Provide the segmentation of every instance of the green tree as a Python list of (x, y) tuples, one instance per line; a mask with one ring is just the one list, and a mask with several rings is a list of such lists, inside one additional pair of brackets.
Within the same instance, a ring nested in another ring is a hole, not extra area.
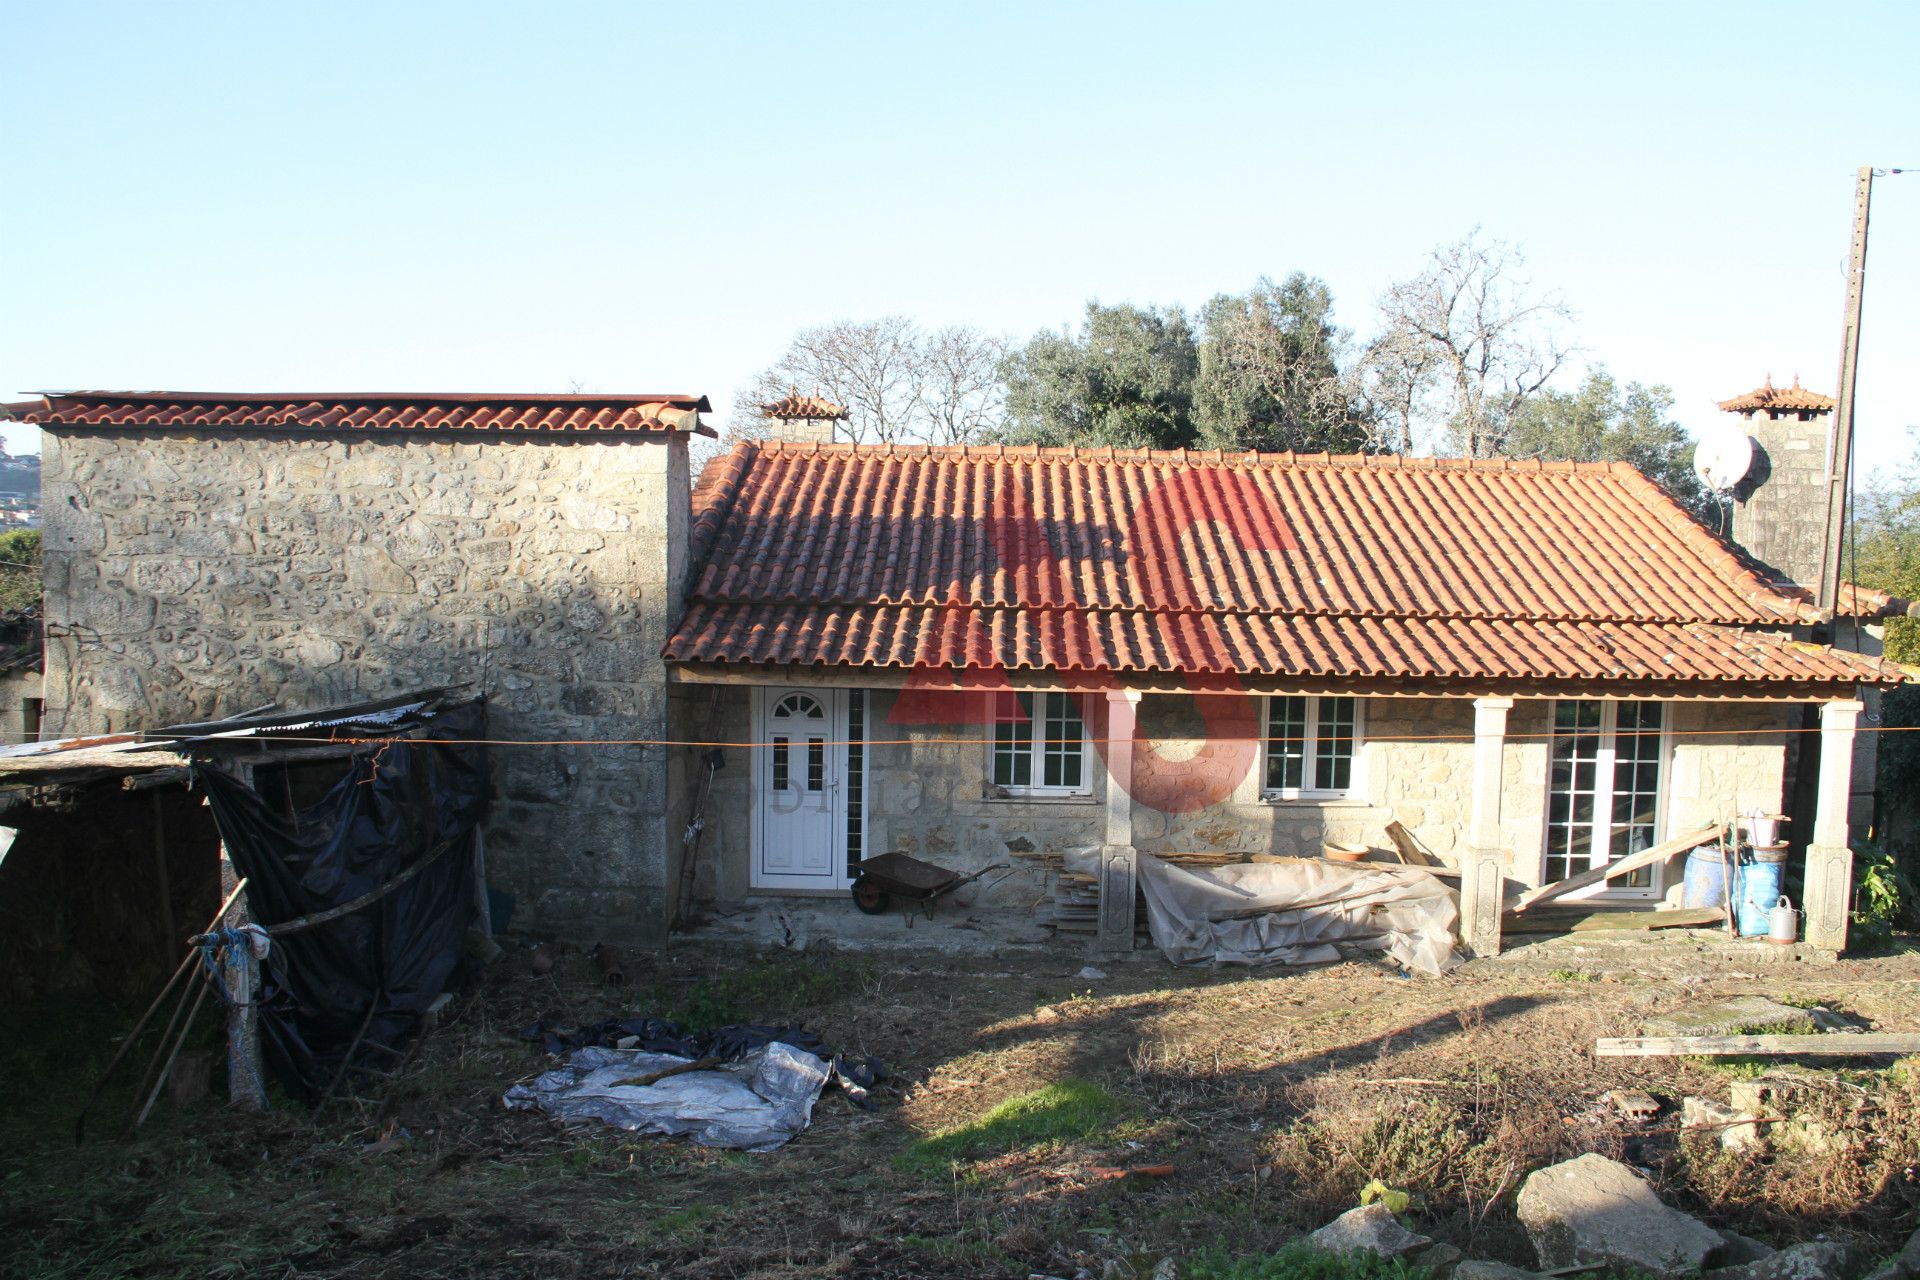
[(0, 534), (0, 611), (11, 612), (37, 603), (41, 597), (41, 532), (37, 529), (19, 529)]
[(1687, 508), (1718, 527), (1718, 500), (1704, 488), (1691, 467), (1693, 441), (1670, 415), (1675, 398), (1666, 387), (1628, 383), (1623, 390), (1604, 368), (1595, 368), (1579, 388), (1569, 393), (1546, 388), (1527, 397), (1509, 419), (1503, 452), (1508, 456), (1557, 460), (1630, 462)]
[(1192, 447), (1198, 443), (1193, 407), (1199, 364), (1198, 343), (1182, 309), (1105, 305), (1092, 301), (1078, 333), (1042, 331), (1002, 361), (1007, 422), (1000, 435), (1006, 443), (1169, 448)]
[(1236, 450), (1358, 452), (1372, 447), (1371, 433), (1339, 364), (1349, 335), (1332, 322), (1332, 294), (1325, 282), (1296, 272), (1277, 285), (1264, 277), (1243, 295), (1218, 295), (1204, 306), (1194, 413), (1198, 438), (1202, 446)]

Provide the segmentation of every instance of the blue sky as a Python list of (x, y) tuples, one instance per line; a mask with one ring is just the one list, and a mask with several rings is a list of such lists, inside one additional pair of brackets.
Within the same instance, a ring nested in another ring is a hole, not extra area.
[[(1691, 427), (1713, 419), (1712, 402), (1772, 377), (1833, 389), (1855, 167), (1920, 165), (1919, 5), (898, 5), (76, 4), (9, 0), (0, 10), (0, 158), (11, 181), (0, 203), (0, 396), (49, 388), (704, 391), (723, 404), (804, 325), (897, 312), (1019, 335), (1075, 321), (1086, 299), (1188, 304), (1301, 268), (1330, 282), (1341, 322), (1365, 334), (1380, 290), (1475, 225), (1526, 250), (1532, 275), (1574, 307), (1580, 344), (1621, 378), (1670, 384)], [(1902, 464), (1920, 405), (1910, 354), (1920, 347), (1920, 173), (1883, 180), (1878, 193), (1860, 388), (1861, 463)]]

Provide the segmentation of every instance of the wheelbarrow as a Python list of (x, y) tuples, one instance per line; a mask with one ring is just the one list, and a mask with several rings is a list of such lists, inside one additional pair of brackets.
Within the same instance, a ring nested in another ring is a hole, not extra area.
[(933, 904), (940, 898), (994, 871), (1010, 868), (1010, 863), (993, 864), (967, 876), (896, 851), (877, 855), (858, 863), (858, 874), (851, 887), (851, 896), (858, 909), (866, 914), (877, 915), (887, 911), (896, 897), (909, 902), (905, 915), (907, 926), (912, 928), (915, 908), (923, 908), (929, 920), (933, 918)]

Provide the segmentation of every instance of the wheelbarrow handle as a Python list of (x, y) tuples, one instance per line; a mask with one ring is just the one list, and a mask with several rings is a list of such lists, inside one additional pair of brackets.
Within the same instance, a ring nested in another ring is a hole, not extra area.
[(974, 873), (956, 881), (947, 887), (947, 891), (975, 881), (987, 874), (997, 870), (1010, 868), (1011, 862), (1004, 862), (985, 867)]

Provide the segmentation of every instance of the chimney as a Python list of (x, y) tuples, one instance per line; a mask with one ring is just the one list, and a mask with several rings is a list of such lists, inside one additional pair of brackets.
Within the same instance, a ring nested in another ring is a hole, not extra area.
[(848, 421), (847, 409), (822, 398), (817, 389), (813, 395), (800, 395), (791, 385), (788, 394), (780, 399), (761, 406), (763, 414), (775, 423), (771, 439), (794, 443), (831, 443), (836, 440), (838, 423)]
[(1818, 591), (1827, 533), (1828, 455), (1834, 399), (1802, 388), (1797, 377), (1789, 389), (1774, 388), (1769, 377), (1761, 387), (1718, 404), (1722, 410), (1742, 416), (1756, 447), (1750, 472), (1733, 490), (1733, 539), (1771, 572), (1774, 579)]

